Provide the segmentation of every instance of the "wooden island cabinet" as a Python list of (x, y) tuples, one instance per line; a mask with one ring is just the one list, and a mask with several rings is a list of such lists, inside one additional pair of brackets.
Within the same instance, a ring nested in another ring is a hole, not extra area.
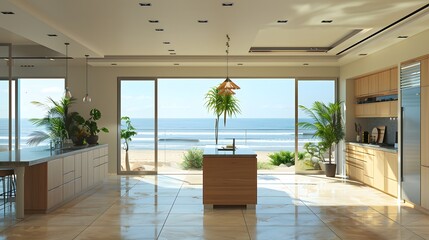
[(203, 161), (203, 204), (207, 207), (213, 207), (213, 205), (244, 205), (252, 207), (257, 203), (257, 161), (256, 154), (248, 148), (240, 145), (235, 151), (223, 150), (218, 150), (218, 146), (206, 146), (204, 150)]

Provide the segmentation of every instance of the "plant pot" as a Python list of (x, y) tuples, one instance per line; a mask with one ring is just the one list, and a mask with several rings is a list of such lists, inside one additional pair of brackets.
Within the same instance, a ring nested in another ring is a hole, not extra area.
[(99, 139), (98, 135), (91, 135), (86, 138), (87, 143), (91, 145), (99, 143), (98, 142), (98, 137)]
[(72, 137), (71, 139), (74, 145), (76, 146), (80, 146), (84, 145), (84, 142), (85, 138), (83, 137)]
[(325, 164), (325, 173), (327, 177), (335, 177), (336, 171), (336, 164)]

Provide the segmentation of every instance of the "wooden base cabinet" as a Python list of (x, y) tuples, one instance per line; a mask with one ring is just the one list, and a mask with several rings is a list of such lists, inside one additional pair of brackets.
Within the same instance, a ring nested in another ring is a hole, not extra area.
[[(429, 189), (426, 185), (426, 187), (422, 187), (421, 190), (421, 206), (424, 208), (429, 209)], [(422, 166), (421, 169), (421, 179), (422, 185), (425, 184), (428, 184), (429, 182), (429, 167)]]
[(346, 173), (350, 179), (358, 181), (382, 191), (390, 195), (397, 197), (398, 189), (398, 157), (397, 153), (389, 152), (351, 144), (347, 144), (346, 149)]
[[(44, 213), (49, 212), (62, 205), (66, 202), (73, 199), (89, 189), (101, 183), (107, 176), (108, 153), (107, 146), (103, 146), (97, 147), (93, 147), (86, 150), (81, 150), (76, 153), (72, 154), (43, 163), (32, 166), (26, 167), (25, 172), (24, 203), (25, 213)], [(96, 162), (96, 167), (92, 164)]]

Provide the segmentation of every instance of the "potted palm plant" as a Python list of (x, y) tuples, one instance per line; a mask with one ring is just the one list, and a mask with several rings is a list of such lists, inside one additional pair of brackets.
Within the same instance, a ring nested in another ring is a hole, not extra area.
[(129, 147), (129, 142), (132, 141), (132, 137), (137, 134), (135, 127), (132, 126), (130, 117), (124, 116), (120, 118), (122, 119), (120, 120), (125, 121), (125, 128), (121, 128), (121, 139), (124, 139), (123, 149), (125, 150), (125, 156), (126, 170), (129, 171), (131, 170), (130, 165), (128, 153)]
[(206, 101), (205, 105), (208, 110), (213, 112), (216, 117), (215, 120), (215, 139), (216, 145), (218, 144), (219, 122), (221, 116), (223, 115), (224, 121), (224, 127), (226, 124), (227, 116), (232, 117), (230, 116), (235, 115), (241, 112), (238, 99), (233, 95), (219, 94), (217, 87), (213, 87), (208, 92), (205, 97)]
[(98, 142), (98, 138), (99, 138), (97, 134), (101, 131), (108, 133), (109, 131), (108, 129), (104, 127), (100, 128), (98, 127), (97, 122), (101, 117), (101, 112), (97, 109), (95, 108), (90, 110), (90, 116), (84, 123), (88, 131), (89, 135), (86, 139), (87, 143), (90, 144), (97, 144)]
[(37, 145), (44, 141), (49, 139), (53, 142), (61, 142), (72, 137), (73, 133), (72, 127), (76, 118), (78, 114), (77, 112), (70, 112), (70, 107), (75, 100), (74, 98), (66, 98), (66, 97), (56, 101), (51, 98), (48, 98), (48, 103), (44, 103), (36, 101), (31, 102), (36, 106), (46, 109), (46, 115), (42, 118), (34, 118), (29, 121), (34, 125), (38, 127), (44, 127), (45, 131), (40, 130), (32, 132), (29, 139), (28, 138), (27, 144), (32, 145)]
[(332, 156), (333, 148), (344, 138), (345, 134), (343, 128), (342, 118), (341, 113), (341, 102), (337, 102), (327, 104), (317, 101), (313, 103), (311, 109), (301, 105), (299, 106), (314, 122), (299, 122), (298, 126), (314, 131), (313, 137), (320, 139), (319, 143), (321, 147), (320, 150), (324, 151), (328, 150), (328, 161), (325, 165), (325, 170), (326, 176), (331, 177), (335, 177), (336, 169), (336, 164), (332, 162)]

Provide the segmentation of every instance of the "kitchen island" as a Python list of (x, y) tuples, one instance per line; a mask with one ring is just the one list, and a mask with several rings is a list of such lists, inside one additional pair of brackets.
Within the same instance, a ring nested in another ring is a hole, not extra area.
[(17, 177), (16, 201), (15, 205), (17, 218), (24, 218), (24, 213), (46, 213), (62, 205), (66, 202), (76, 197), (87, 190), (102, 182), (107, 175), (108, 163), (108, 145), (103, 144), (99, 145), (65, 148), (57, 150), (53, 150), (42, 147), (28, 148), (14, 151), (0, 152), (0, 167), (5, 168), (13, 168)]
[(204, 150), (203, 159), (203, 203), (206, 208), (211, 208), (215, 205), (245, 205), (248, 207), (254, 207), (257, 202), (257, 155), (250, 149), (244, 146), (237, 146), (235, 151), (223, 149), (219, 146), (206, 146)]

